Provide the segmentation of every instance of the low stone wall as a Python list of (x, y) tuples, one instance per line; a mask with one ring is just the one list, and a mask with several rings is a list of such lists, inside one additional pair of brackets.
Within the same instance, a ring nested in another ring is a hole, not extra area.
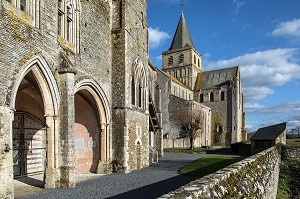
[(281, 145), (276, 146), (271, 148), (232, 165), (200, 179), (194, 181), (178, 189), (160, 197), (160, 199), (168, 199), (172, 198), (175, 199), (184, 198), (189, 199), (196, 198), (257, 198), (274, 199), (276, 198), (279, 174), (279, 167), (281, 160)]
[(282, 159), (285, 160), (300, 160), (300, 147), (298, 146), (283, 146), (282, 149)]
[[(190, 146), (190, 138), (186, 137), (188, 138), (172, 139), (164, 139), (163, 142), (163, 148), (189, 148)], [(201, 147), (201, 142), (200, 137), (196, 137), (194, 144), (194, 147)]]

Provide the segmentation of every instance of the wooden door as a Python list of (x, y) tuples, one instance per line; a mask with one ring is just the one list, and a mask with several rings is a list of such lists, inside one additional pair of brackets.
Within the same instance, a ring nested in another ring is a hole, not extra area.
[(13, 124), (13, 156), (14, 178), (43, 173), (45, 169), (46, 149), (46, 130), (45, 126), (39, 119), (34, 116), (27, 113), (21, 112), (16, 112)]

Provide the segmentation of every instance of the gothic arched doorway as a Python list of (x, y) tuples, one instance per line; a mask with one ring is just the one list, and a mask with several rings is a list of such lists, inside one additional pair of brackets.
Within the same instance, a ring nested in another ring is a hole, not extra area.
[(29, 71), (20, 83), (16, 97), (15, 106), (16, 110), (14, 114), (13, 129), (13, 170), (14, 178), (18, 178), (38, 174), (44, 174), (45, 170), (46, 150), (46, 124), (43, 99), (40, 89), (33, 72)]
[(105, 174), (109, 172), (109, 164), (111, 153), (110, 147), (111, 137), (109, 129), (109, 122), (110, 118), (109, 105), (106, 95), (98, 83), (90, 79), (85, 79), (75, 85), (75, 123), (74, 127), (75, 139), (75, 171), (78, 173), (84, 173), (88, 172)]
[(99, 161), (100, 157), (100, 132), (99, 127), (100, 123), (99, 121), (99, 117), (97, 113), (97, 107), (93, 98), (90, 93), (85, 90), (81, 90), (75, 94), (75, 124), (74, 128), (75, 132), (75, 171), (78, 173), (85, 173), (89, 172), (96, 173), (97, 171)]

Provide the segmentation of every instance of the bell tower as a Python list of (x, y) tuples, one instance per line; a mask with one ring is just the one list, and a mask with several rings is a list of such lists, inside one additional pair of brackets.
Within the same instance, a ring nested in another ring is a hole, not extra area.
[(186, 22), (183, 11), (182, 12), (172, 43), (169, 49), (162, 53), (162, 70), (167, 73), (175, 77), (176, 78), (193, 91), (195, 84), (198, 73), (202, 71), (202, 58), (199, 52), (195, 48), (188, 28)]

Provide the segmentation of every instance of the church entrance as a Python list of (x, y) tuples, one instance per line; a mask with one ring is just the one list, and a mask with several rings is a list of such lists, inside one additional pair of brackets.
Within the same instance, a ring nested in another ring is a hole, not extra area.
[(19, 178), (39, 174), (44, 174), (45, 170), (46, 156), (46, 122), (45, 118), (43, 98), (38, 84), (34, 75), (30, 70), (24, 78), (20, 83), (16, 97), (14, 118), (13, 125), (13, 172), (14, 178)]

